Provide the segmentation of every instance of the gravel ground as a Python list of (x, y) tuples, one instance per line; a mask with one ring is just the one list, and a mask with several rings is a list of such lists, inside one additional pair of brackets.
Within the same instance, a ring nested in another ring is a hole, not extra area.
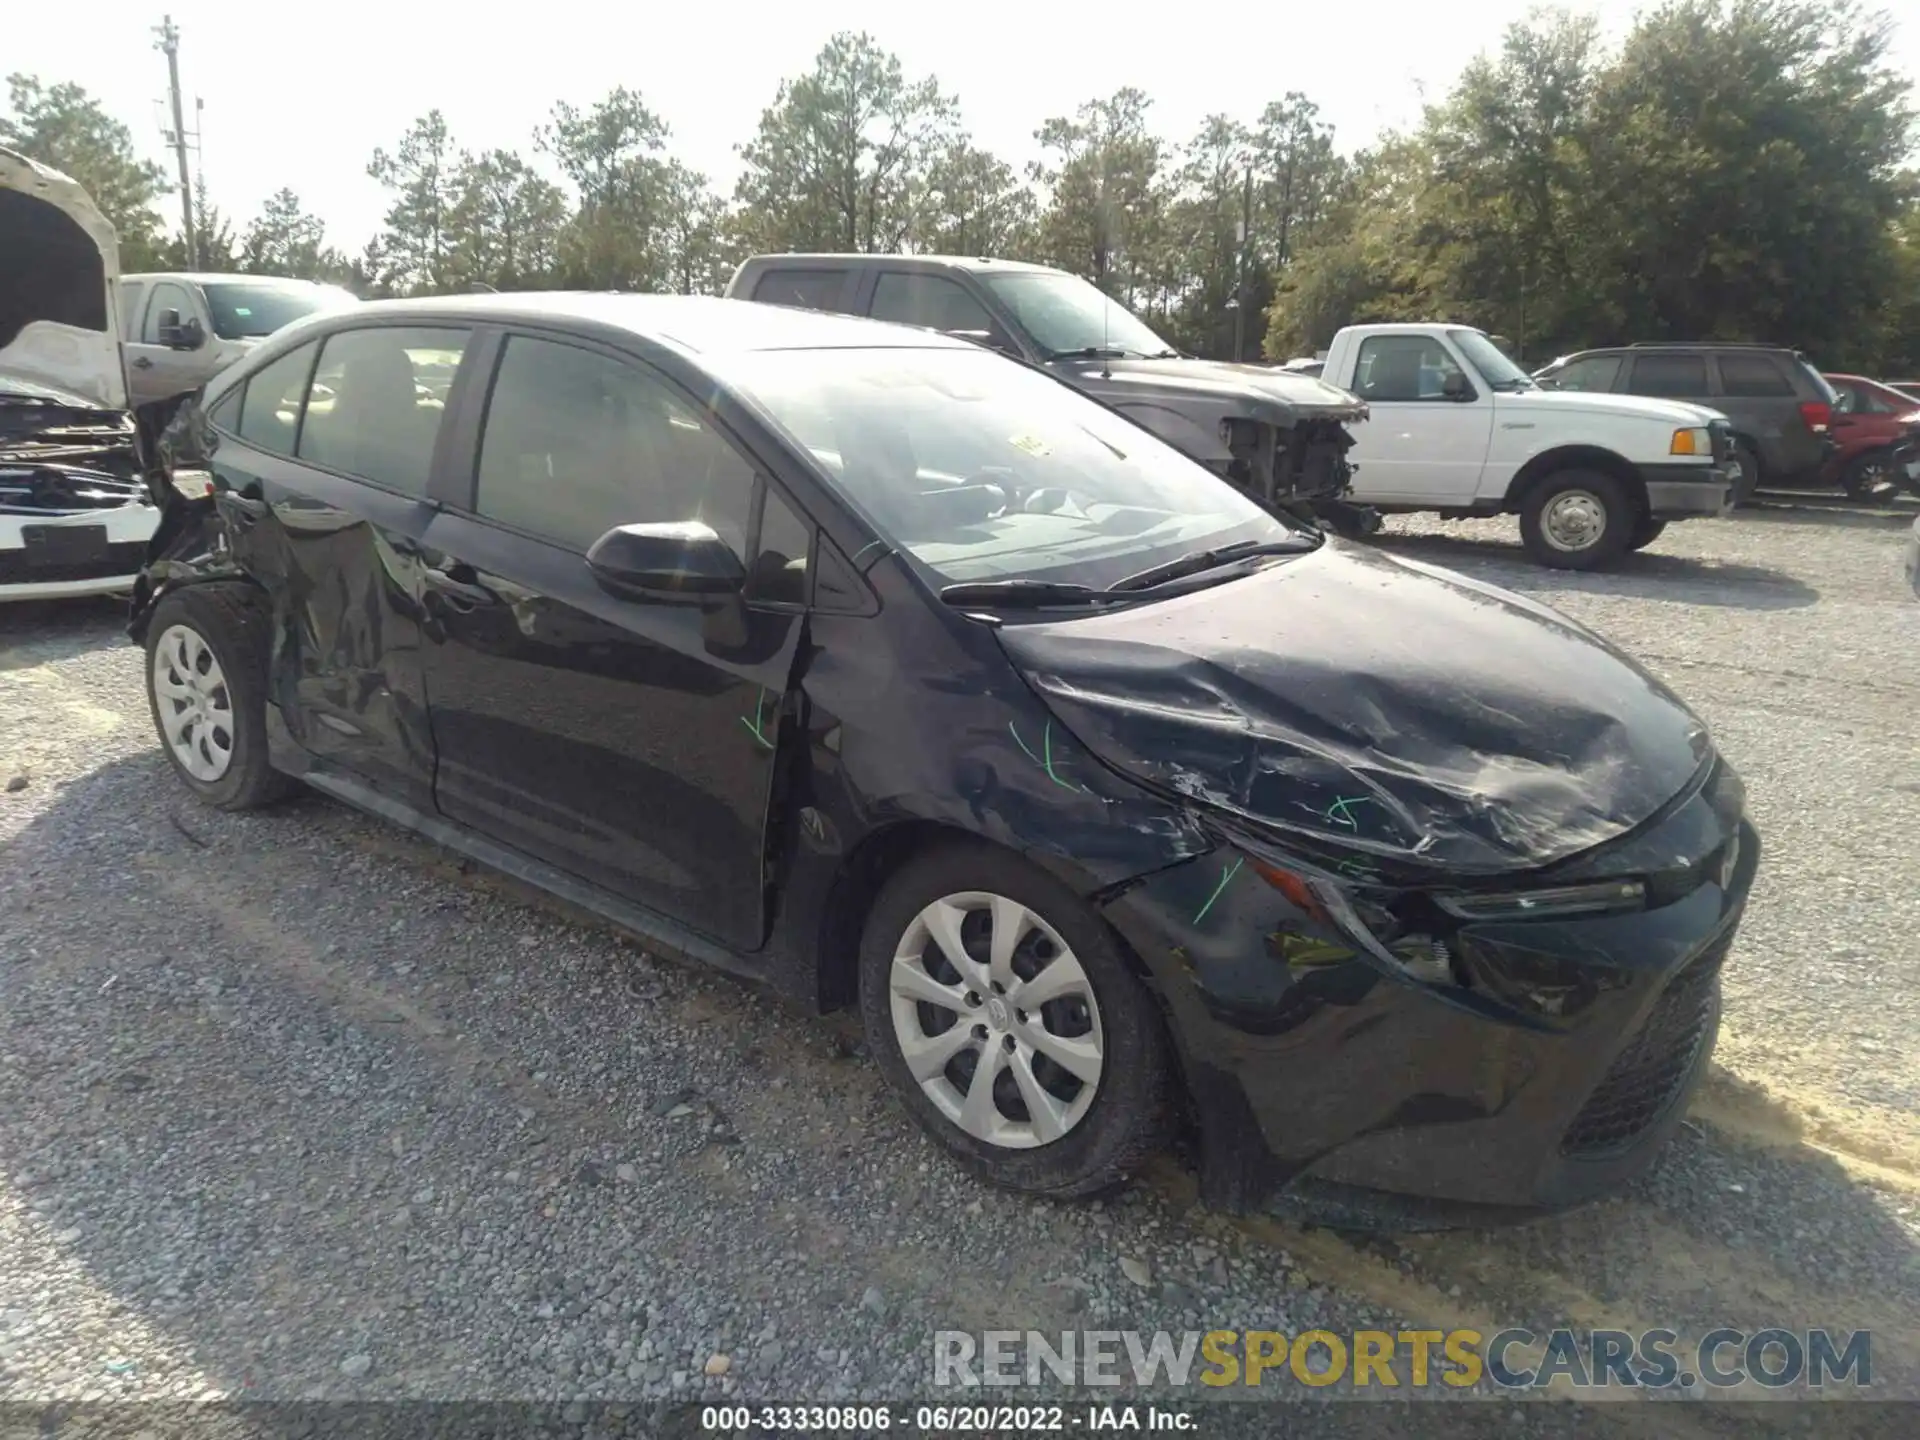
[[(116, 605), (18, 606), (0, 616), (0, 1290), (0, 1398), (840, 1398), (926, 1396), (935, 1329), (1500, 1328), (1511, 1325), (1872, 1328), (1876, 1382), (1920, 1399), (1920, 895), (1896, 860), (1920, 818), (1920, 609), (1902, 587), (1894, 519), (1778, 504), (1748, 516), (1678, 526), (1616, 574), (1567, 577), (1526, 567), (1507, 521), (1448, 527), (1397, 519), (1379, 544), (1540, 595), (1635, 651), (1695, 703), (1745, 777), (1767, 849), (1749, 917), (1727, 973), (1727, 1017), (1715, 1076), (1657, 1170), (1622, 1197), (1557, 1219), (1495, 1232), (1358, 1241), (1276, 1219), (1229, 1220), (1201, 1209), (1177, 1156), (1105, 1205), (1056, 1206), (983, 1190), (947, 1162), (889, 1102), (848, 1018), (808, 1019), (722, 977), (655, 963), (618, 935), (317, 796), (251, 817), (200, 809), (164, 770)], [(1544, 1432), (1564, 1427), (1564, 1407), (1477, 1407)]]

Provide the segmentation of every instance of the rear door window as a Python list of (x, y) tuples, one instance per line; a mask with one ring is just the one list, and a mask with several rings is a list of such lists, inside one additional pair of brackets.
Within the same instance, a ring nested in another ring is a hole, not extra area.
[(425, 497), (447, 392), (442, 381), (458, 364), (471, 332), (459, 328), (383, 326), (340, 331), (326, 337), (314, 376), (297, 452), (302, 460), (407, 495)]
[(849, 275), (848, 270), (825, 268), (801, 269), (775, 268), (762, 273), (750, 297), (757, 302), (824, 311), (846, 312), (849, 308), (845, 298)]
[(1689, 398), (1704, 397), (1710, 395), (1705, 360), (1701, 355), (1645, 354), (1634, 358), (1628, 389), (1633, 394), (1654, 397)]
[(1717, 359), (1724, 395), (1733, 398), (1792, 398), (1794, 390), (1791, 380), (1774, 357), (1765, 355), (1722, 354)]
[(1553, 388), (1566, 391), (1593, 392), (1608, 392), (1614, 388), (1624, 359), (1618, 355), (1598, 355), (1572, 361), (1549, 376)]
[[(238, 435), (249, 444), (278, 455), (293, 456), (304, 403), (317, 346), (309, 342), (268, 364), (246, 380), (239, 410)], [(216, 417), (223, 420), (232, 413), (226, 398), (215, 409)]]

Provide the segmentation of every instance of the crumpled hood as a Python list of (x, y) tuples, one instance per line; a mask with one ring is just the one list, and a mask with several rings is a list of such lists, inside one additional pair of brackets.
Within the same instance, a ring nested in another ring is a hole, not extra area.
[(1464, 876), (1536, 868), (1612, 839), (1652, 816), (1697, 774), (1710, 749), (1704, 725), (1659, 681), (1589, 631), (1541, 604), (1446, 571), (1331, 541), (1318, 551), (1236, 581), (1139, 608), (1000, 628), (1000, 642), (1062, 723), (1104, 762), (1162, 792), (1177, 793), (1276, 830), (1297, 833), (1394, 864)]
[(0, 256), (4, 256), (9, 302), (0, 306), (0, 371), (12, 381), (41, 382), (105, 409), (123, 409), (127, 403), (116, 310), (115, 282), (118, 272), (118, 242), (113, 230), (85, 190), (71, 178), (11, 150), (0, 148)]
[(1364, 419), (1368, 407), (1355, 396), (1316, 377), (1260, 366), (1185, 358), (1089, 360), (1073, 362), (1078, 377), (1075, 383), (1110, 404), (1156, 396), (1228, 396), (1273, 408), (1291, 417), (1327, 417), (1345, 420)]

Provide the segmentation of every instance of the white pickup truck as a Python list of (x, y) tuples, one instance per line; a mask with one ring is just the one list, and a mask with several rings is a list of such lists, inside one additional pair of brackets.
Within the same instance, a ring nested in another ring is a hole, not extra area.
[(1320, 378), (1367, 401), (1371, 419), (1354, 428), (1352, 498), (1387, 513), (1434, 511), (1449, 519), (1518, 514), (1526, 552), (1539, 564), (1566, 569), (1593, 569), (1654, 541), (1669, 521), (1724, 512), (1737, 471), (1728, 421), (1717, 412), (1687, 403), (1617, 395), (1543, 390), (1481, 330), (1447, 324), (1383, 324), (1346, 327), (1332, 340)]

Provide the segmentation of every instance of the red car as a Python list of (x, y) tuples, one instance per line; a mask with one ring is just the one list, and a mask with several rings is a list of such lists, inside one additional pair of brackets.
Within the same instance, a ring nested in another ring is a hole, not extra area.
[(1920, 453), (1920, 399), (1878, 381), (1854, 375), (1830, 374), (1826, 377), (1840, 398), (1832, 414), (1829, 434), (1838, 447), (1826, 464), (1824, 478), (1839, 485), (1854, 499), (1871, 499), (1901, 488), (1908, 479), (1907, 470)]

